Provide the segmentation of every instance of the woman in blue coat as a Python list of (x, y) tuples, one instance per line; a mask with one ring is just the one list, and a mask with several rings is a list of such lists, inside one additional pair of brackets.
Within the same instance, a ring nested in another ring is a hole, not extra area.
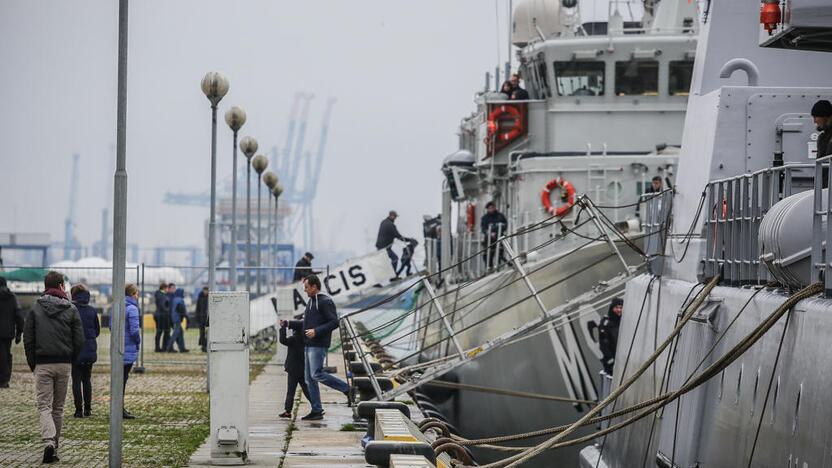
[[(126, 388), (126, 384), (131, 370), (137, 358), (141, 341), (141, 332), (139, 323), (140, 311), (138, 305), (139, 291), (135, 284), (128, 284), (125, 288), (125, 299), (126, 303), (125, 314), (124, 362), (124, 368), (123, 377), (124, 381), (123, 392)], [(134, 419), (136, 417), (123, 408), (123, 419)]]
[(72, 365), (72, 390), (75, 407), (74, 418), (91, 417), (92, 384), (91, 377), (92, 365), (97, 361), (97, 338), (100, 333), (100, 324), (97, 312), (89, 303), (90, 299), (90, 292), (84, 284), (77, 284), (71, 288), (72, 301), (80, 314), (85, 340), (83, 347), (77, 359)]

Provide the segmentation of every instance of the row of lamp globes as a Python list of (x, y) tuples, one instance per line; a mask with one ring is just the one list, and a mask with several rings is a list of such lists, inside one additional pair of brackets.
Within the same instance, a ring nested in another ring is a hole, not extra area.
[[(273, 171), (266, 171), (269, 159), (261, 154), (256, 154), (258, 147), (258, 140), (248, 135), (237, 141), (238, 132), (246, 122), (246, 113), (241, 107), (233, 106), (225, 114), (225, 121), (233, 133), (232, 213), (231, 246), (229, 259), (231, 288), (236, 291), (237, 282), (237, 222), (236, 218), (237, 180), (237, 153), (238, 145), (247, 160), (246, 195), (246, 266), (250, 267), (253, 262), (251, 256), (251, 169), (255, 169), (262, 184), (258, 183), (257, 214), (257, 259), (256, 263), (257, 293), (261, 294), (261, 242), (262, 238), (260, 188), (264, 183), (275, 200), (275, 209), (274, 230), (272, 226), (272, 210), (268, 210), (269, 218), (268, 224), (269, 246), (276, 242), (277, 210), (277, 202), (284, 189)], [(209, 233), (209, 288), (215, 291), (216, 258), (215, 221), (216, 163), (216, 114), (218, 104), (229, 90), (229, 81), (218, 72), (208, 72), (201, 81), (201, 89), (211, 104), (212, 113), (211, 184), (212, 196), (210, 210)], [(246, 267), (246, 290), (251, 291), (251, 269)], [(271, 207), (271, 197), (269, 197), (269, 207)]]

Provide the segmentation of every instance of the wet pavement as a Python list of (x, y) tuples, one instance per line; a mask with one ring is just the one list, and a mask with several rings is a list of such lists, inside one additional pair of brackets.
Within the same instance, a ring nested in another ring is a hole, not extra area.
[[(301, 417), (310, 411), (310, 406), (305, 399), (296, 400), (292, 419), (284, 419), (277, 417), (282, 411), (287, 382), (287, 377), (277, 354), (250, 386), (249, 407), (249, 466), (290, 467), (367, 467), (360, 444), (364, 431), (344, 430), (354, 423), (352, 410), (341, 393), (321, 385), (321, 396), (326, 418), (320, 421), (301, 421)], [(189, 467), (211, 466), (210, 451), (207, 439), (191, 458)], [(339, 377), (343, 379), (343, 362), (340, 353), (334, 353), (329, 355), (329, 362), (337, 365)]]

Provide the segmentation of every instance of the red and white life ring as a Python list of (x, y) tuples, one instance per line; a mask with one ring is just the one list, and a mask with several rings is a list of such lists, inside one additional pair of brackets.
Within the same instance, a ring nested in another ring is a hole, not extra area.
[[(508, 141), (513, 140), (521, 135), (523, 131), (523, 119), (522, 114), (518, 108), (512, 105), (500, 105), (492, 110), (488, 117), (488, 126), (489, 136), (496, 136), (497, 140)], [(500, 130), (500, 121), (509, 120), (513, 120), (512, 126), (505, 130)]]
[[(546, 212), (552, 215), (559, 216), (563, 216), (569, 212), (574, 205), (576, 192), (574, 187), (568, 180), (558, 177), (549, 181), (545, 186), (541, 194), (541, 201)], [(562, 197), (566, 203), (556, 208), (553, 206), (550, 196), (555, 187), (563, 191)]]

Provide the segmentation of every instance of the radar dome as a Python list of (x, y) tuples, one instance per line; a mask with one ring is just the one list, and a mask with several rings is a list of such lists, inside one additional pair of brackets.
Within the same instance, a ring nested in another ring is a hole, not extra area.
[(528, 43), (541, 39), (541, 33), (545, 39), (562, 32), (563, 26), (560, 20), (560, 14), (561, 4), (559, 0), (520, 0), (516, 5), (512, 14), (512, 44), (518, 47), (525, 47)]

